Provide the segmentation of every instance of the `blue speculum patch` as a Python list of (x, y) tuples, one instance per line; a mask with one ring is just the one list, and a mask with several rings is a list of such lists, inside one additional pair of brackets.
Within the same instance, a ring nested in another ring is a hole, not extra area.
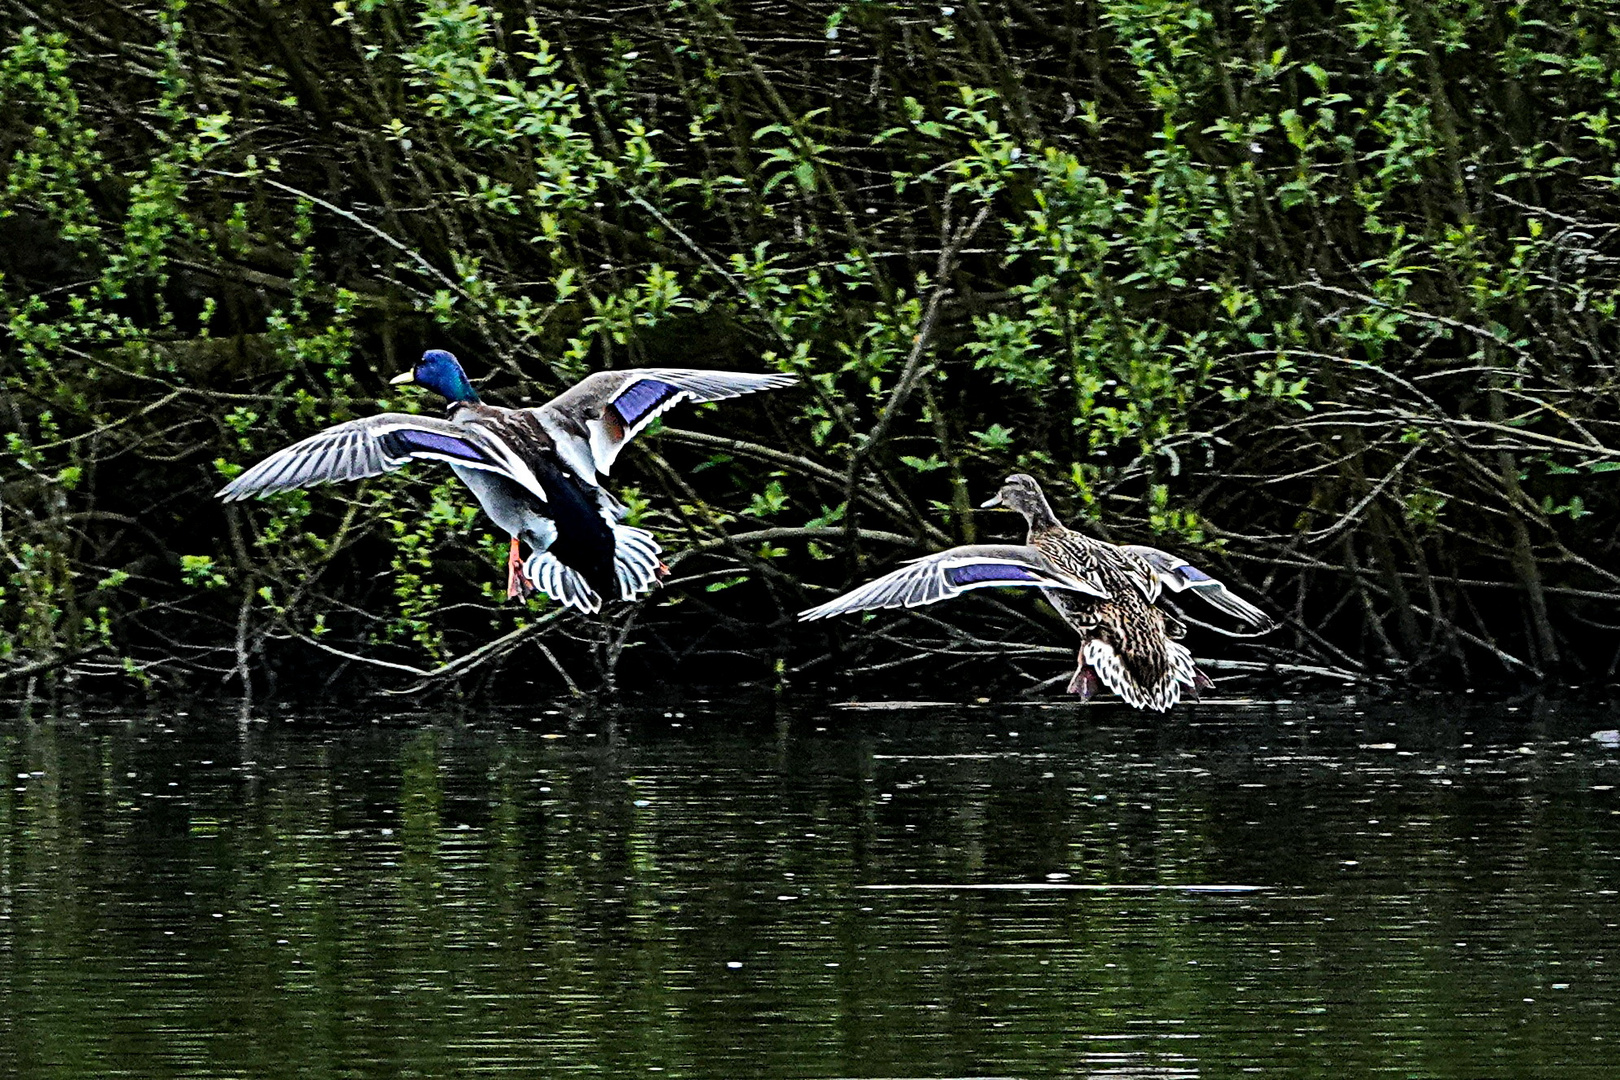
[(456, 437), (433, 432), (410, 429), (404, 429), (394, 433), (396, 437), (408, 450), (434, 452), (471, 461), (482, 461), (486, 457), (467, 441)]
[(1199, 582), (1212, 581), (1214, 579), (1197, 568), (1186, 564), (1184, 564), (1177, 568), (1177, 573), (1186, 580), (1193, 582)]
[(662, 382), (650, 379), (643, 379), (630, 384), (614, 398), (613, 403), (628, 426), (632, 426), (661, 404), (678, 392), (678, 388)]
[(984, 562), (948, 567), (945, 572), (947, 578), (953, 585), (958, 586), (991, 581), (1034, 582), (1044, 580), (1029, 568), (1010, 564)]

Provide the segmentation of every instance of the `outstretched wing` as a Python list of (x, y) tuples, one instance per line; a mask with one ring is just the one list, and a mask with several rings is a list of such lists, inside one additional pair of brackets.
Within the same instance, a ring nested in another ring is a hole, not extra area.
[(398, 469), (415, 459), (435, 460), (507, 474), (511, 471), (490, 449), (468, 437), (468, 432), (447, 420), (401, 413), (385, 413), (333, 426), (267, 457), (231, 481), (217, 495), (227, 501), (328, 482), (354, 480)]
[(597, 372), (533, 411), (556, 444), (560, 457), (583, 478), (594, 482), (598, 473), (608, 475), (622, 445), (645, 428), (651, 421), (682, 401), (710, 402), (794, 384), (796, 377), (782, 374), (758, 374), (713, 370), (651, 368)]
[(1135, 555), (1147, 563), (1157, 575), (1161, 584), (1172, 592), (1179, 593), (1190, 590), (1212, 606), (1245, 622), (1263, 632), (1275, 628), (1276, 622), (1267, 614), (1230, 591), (1223, 583), (1177, 556), (1152, 547), (1137, 545), (1122, 546), (1121, 550)]
[(981, 587), (1030, 587), (1063, 589), (1105, 599), (1110, 595), (1094, 582), (1059, 571), (1035, 547), (1007, 545), (973, 545), (957, 547), (908, 562), (902, 567), (819, 606), (800, 612), (799, 619), (809, 621), (854, 611), (927, 605)]

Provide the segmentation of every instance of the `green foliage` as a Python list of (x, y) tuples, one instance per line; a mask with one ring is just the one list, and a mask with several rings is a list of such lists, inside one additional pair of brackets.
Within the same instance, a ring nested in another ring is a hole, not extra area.
[[(425, 346), (457, 347), (492, 401), (532, 405), (595, 368), (637, 364), (775, 368), (802, 376), (801, 390), (671, 418), (620, 460), (624, 499), (704, 588), (671, 587), (642, 607), (639, 632), (668, 643), (717, 626), (758, 625), (799, 604), (794, 577), (841, 585), (902, 552), (1011, 530), (970, 510), (1010, 470), (1037, 472), (1065, 514), (1179, 549), (1205, 548), (1227, 576), (1269, 579), (1307, 625), (1332, 610), (1333, 625), (1294, 643), (1336, 663), (1458, 664), (1510, 652), (1525, 672), (1560, 660), (1579, 620), (1534, 598), (1620, 589), (1597, 556), (1620, 512), (1604, 473), (1620, 466), (1613, 371), (1620, 75), (1607, 8), (1576, 2), (1483, 15), (1472, 6), (1369, 2), (1323, 10), (1154, 0), (1105, 0), (1084, 16), (1055, 3), (912, 22), (875, 3), (789, 13), (677, 3), (644, 20), (605, 20), (588, 5), (517, 23), (507, 8), (458, 0), (363, 1), (278, 7), (274, 28), (248, 24), (219, 0), (174, 1), (149, 11), (37, 18), (0, 51), (0, 228), (5, 457), (0, 656), (148, 655), (182, 639), (220, 669), (281, 648), (328, 648), (410, 668), (463, 656), (533, 617), (502, 599), (504, 546), (456, 483), (422, 468), (367, 484), (280, 495), (222, 513), (209, 496), (224, 476), (319, 427), (378, 410), (434, 407), (385, 381)], [(714, 649), (791, 650), (795, 642), (740, 632)], [(1475, 604), (1475, 581), (1510, 586)], [(130, 39), (114, 60), (98, 41)]]
[[(223, 588), (229, 584), (227, 580), (216, 568), (214, 557), (207, 555), (182, 555), (180, 560), (182, 580), (189, 586), (202, 589)], [(109, 575), (108, 581), (116, 575)]]

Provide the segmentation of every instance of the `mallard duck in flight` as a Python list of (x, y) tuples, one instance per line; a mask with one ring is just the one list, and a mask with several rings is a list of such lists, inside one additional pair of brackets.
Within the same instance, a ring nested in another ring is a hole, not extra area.
[(1163, 712), (1180, 702), (1184, 689), (1193, 696), (1213, 683), (1195, 666), (1191, 653), (1175, 639), (1185, 635), (1185, 626), (1156, 606), (1164, 591), (1189, 592), (1262, 632), (1275, 628), (1275, 620), (1190, 563), (1158, 549), (1139, 545), (1114, 546), (1066, 528), (1057, 520), (1038, 483), (1028, 475), (1014, 474), (983, 507), (1011, 509), (1022, 514), (1029, 525), (1026, 545), (966, 545), (912, 560), (903, 567), (799, 615), (807, 621), (854, 611), (926, 605), (981, 587), (1037, 587), (1082, 639), (1077, 670), (1067, 689), (1087, 701), (1105, 684), (1133, 707)]
[[(430, 349), (413, 368), (390, 381), (419, 384), (443, 396), (448, 404), (445, 418), (389, 412), (336, 425), (275, 453), (239, 475), (217, 494), (226, 501), (333, 481), (354, 480), (396, 470), (415, 460), (444, 461), (473, 493), (486, 514), (511, 536), (507, 595), (528, 595), (536, 589), (584, 612), (598, 611), (604, 596), (627, 601), (650, 589), (664, 572), (659, 545), (648, 531), (623, 524), (626, 509), (602, 484), (623, 445), (661, 414), (683, 401), (710, 402), (793, 384), (794, 376), (691, 369), (649, 368), (597, 372), (539, 407), (514, 409), (483, 404), (454, 355)], [(531, 549), (526, 559), (521, 555), (520, 540)]]

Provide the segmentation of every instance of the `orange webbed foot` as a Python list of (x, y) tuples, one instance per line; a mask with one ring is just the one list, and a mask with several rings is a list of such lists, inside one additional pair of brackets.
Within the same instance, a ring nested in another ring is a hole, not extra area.
[(515, 536), (511, 541), (509, 553), (507, 593), (508, 598), (527, 598), (537, 590), (524, 572), (519, 540)]
[(1092, 666), (1082, 660), (1080, 665), (1067, 688), (1068, 693), (1078, 694), (1081, 701), (1089, 701), (1096, 693), (1100, 687), (1100, 680)]

